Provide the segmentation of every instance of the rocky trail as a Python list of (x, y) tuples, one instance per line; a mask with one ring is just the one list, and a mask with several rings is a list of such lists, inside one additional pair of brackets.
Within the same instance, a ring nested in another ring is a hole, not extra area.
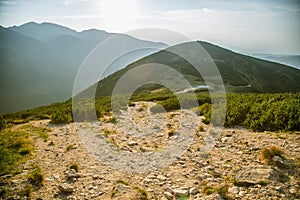
[[(40, 139), (35, 140), (35, 148), (33, 157), (24, 164), (22, 173), (15, 176), (0, 176), (1, 183), (5, 183), (12, 190), (17, 191), (26, 184), (26, 175), (33, 164), (39, 166), (43, 172), (45, 180), (42, 187), (34, 187), (31, 199), (120, 199), (153, 199), (162, 200), (185, 199), (212, 199), (300, 199), (300, 174), (299, 166), (300, 144), (300, 134), (293, 134), (265, 132), (263, 133), (253, 132), (243, 129), (223, 129), (221, 135), (217, 138), (215, 146), (209, 151), (203, 151), (204, 140), (213, 129), (206, 125), (201, 123), (201, 117), (194, 116), (189, 110), (178, 111), (150, 115), (151, 103), (140, 102), (128, 108), (128, 112), (121, 113), (115, 119), (109, 116), (105, 117), (96, 123), (77, 123), (61, 125), (51, 125), (48, 120), (28, 122), (33, 126), (50, 128), (47, 142)], [(267, 164), (261, 157), (261, 150), (275, 145), (283, 150), (283, 155), (276, 155), (271, 158), (272, 163)], [(12, 195), (10, 199), (23, 199), (16, 195)], [(73, 168), (70, 166), (77, 166), (78, 170)]]

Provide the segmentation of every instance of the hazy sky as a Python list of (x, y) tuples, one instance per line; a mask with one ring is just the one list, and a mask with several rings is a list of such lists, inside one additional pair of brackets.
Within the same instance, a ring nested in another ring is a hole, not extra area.
[(140, 28), (162, 28), (176, 31), (196, 40), (206, 40), (223, 46), (228, 48), (246, 53), (263, 53), (300, 54), (300, 0), (266, 0), (262, 1), (256, 0), (230, 0), (226, 1), (220, 0), (0, 0), (0, 24), (6, 27), (14, 25), (19, 25), (30, 21), (41, 22), (53, 22), (59, 24), (64, 25), (79, 31), (91, 28), (95, 28), (112, 32), (123, 32)]

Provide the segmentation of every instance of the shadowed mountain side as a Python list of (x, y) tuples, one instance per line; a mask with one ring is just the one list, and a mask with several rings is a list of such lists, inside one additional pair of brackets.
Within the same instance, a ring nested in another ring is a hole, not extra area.
[[(77, 72), (85, 57), (100, 43), (114, 34), (99, 30), (94, 29), (78, 32), (66, 27), (50, 23), (45, 23), (39, 24), (31, 22), (20, 26), (16, 26), (8, 28), (0, 27), (0, 59), (1, 57), (0, 68), (1, 82), (0, 89), (1, 93), (0, 104), (0, 114), (22, 110), (65, 100), (71, 97), (74, 80)], [(122, 35), (123, 42), (131, 43), (143, 43), (150, 44), (157, 48), (152, 50), (145, 51), (139, 54), (132, 54), (123, 59), (120, 63), (114, 65), (107, 75), (118, 70), (132, 62), (152, 53), (157, 51), (157, 49), (166, 48), (165, 44), (140, 40), (127, 35)], [(90, 86), (86, 84), (85, 88)]]
[[(215, 45), (205, 42), (198, 42), (209, 54), (214, 61), (220, 72), (227, 92), (244, 92), (267, 93), (294, 92), (300, 91), (300, 70), (284, 65), (247, 56), (239, 54)], [(134, 68), (145, 64), (156, 63), (170, 67), (176, 70), (188, 80), (192, 86), (205, 84), (204, 80), (192, 65), (180, 56), (171, 53), (166, 49), (141, 59), (131, 64), (126, 68), (111, 75), (98, 83), (96, 94), (96, 96), (103, 96), (110, 95), (115, 85), (120, 78)], [(199, 70), (205, 70), (205, 64), (212, 62), (209, 60), (201, 60), (204, 58), (193, 57), (193, 52), (188, 48), (192, 43), (179, 44), (178, 48), (181, 48), (190, 53), (193, 60), (193, 62), (203, 62), (204, 68)], [(169, 81), (176, 85), (178, 79), (169, 77), (168, 70), (161, 72), (157, 78), (158, 81), (163, 77)], [(149, 64), (149, 70), (144, 70), (144, 75), (152, 70)], [(84, 96), (88, 95), (89, 91), (88, 90), (80, 94)], [(152, 88), (148, 85), (148, 89), (152, 90), (157, 89), (157, 85)], [(214, 77), (213, 73), (210, 77)]]

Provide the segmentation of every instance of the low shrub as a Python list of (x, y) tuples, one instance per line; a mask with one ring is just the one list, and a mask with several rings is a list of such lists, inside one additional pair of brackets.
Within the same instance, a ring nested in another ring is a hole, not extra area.
[(268, 148), (262, 148), (261, 153), (260, 151), (261, 159), (267, 164), (273, 164), (273, 162), (272, 158), (275, 156), (283, 157), (283, 152), (281, 148), (277, 146), (272, 146)]

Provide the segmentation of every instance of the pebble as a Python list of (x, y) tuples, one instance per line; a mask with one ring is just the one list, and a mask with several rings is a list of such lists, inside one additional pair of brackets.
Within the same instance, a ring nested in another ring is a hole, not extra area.
[(176, 197), (177, 196), (188, 195), (189, 191), (189, 189), (187, 188), (178, 188), (180, 189), (175, 189), (173, 190)]
[(229, 193), (238, 194), (239, 192), (239, 188), (237, 187), (231, 187), (233, 188), (229, 188), (228, 191)]
[(173, 199), (173, 195), (169, 192), (164, 192), (164, 196), (169, 200), (172, 200)]
[(197, 194), (199, 191), (197, 187), (193, 187), (189, 189), (189, 193), (193, 195)]
[(59, 187), (59, 190), (65, 193), (70, 193), (74, 192), (74, 187), (68, 184), (64, 183), (60, 184), (59, 183), (58, 189)]

